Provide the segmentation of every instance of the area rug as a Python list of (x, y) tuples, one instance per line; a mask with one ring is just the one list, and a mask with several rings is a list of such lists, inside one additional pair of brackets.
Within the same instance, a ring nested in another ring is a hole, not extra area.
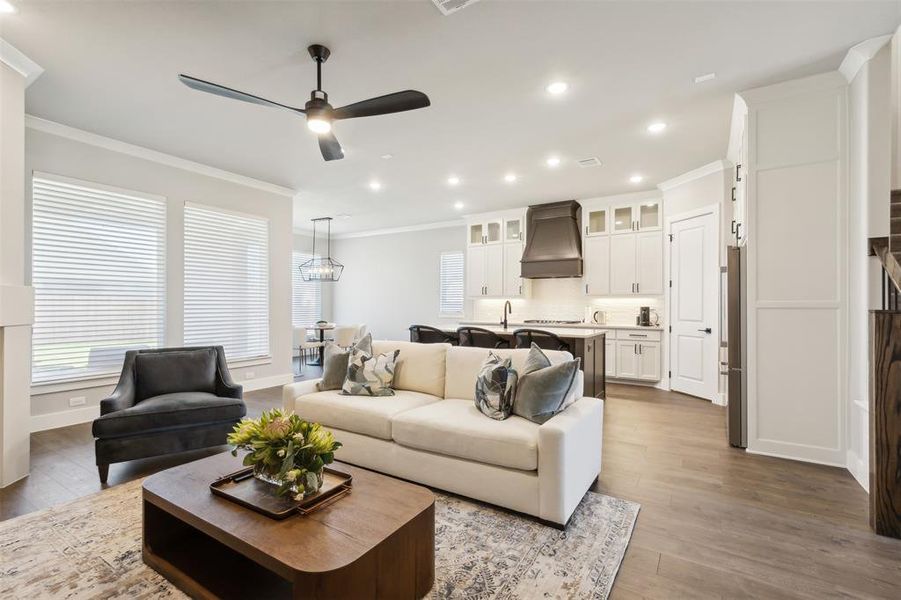
[[(564, 532), (523, 517), (458, 497), (439, 494), (436, 503), (436, 583), (430, 597), (488, 600), (522, 598), (607, 598), (624, 555), (639, 511), (639, 504), (600, 494), (588, 492)], [(141, 481), (133, 481), (60, 506), (0, 523), (0, 598), (186, 598), (180, 591), (141, 561)]]

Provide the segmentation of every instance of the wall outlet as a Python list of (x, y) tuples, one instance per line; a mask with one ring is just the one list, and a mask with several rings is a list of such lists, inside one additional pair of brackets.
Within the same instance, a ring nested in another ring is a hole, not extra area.
[(247, 380), (252, 379), (255, 377), (255, 373), (252, 371), (245, 371), (244, 374), (244, 379)]
[(80, 396), (82, 397), (74, 397), (70, 398), (68, 402), (70, 407), (82, 406), (86, 404), (86, 397)]

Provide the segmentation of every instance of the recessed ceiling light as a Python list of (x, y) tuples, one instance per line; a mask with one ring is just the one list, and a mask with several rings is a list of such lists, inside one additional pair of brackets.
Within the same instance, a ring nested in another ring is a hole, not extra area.
[(655, 122), (650, 124), (647, 128), (648, 132), (653, 134), (657, 134), (662, 132), (667, 128), (667, 124), (663, 122)]
[(454, 186), (458, 185), (460, 182), (460, 178), (454, 175), (453, 175), (449, 177), (448, 176), (447, 182), (449, 185)]
[(637, 174), (630, 176), (630, 182), (635, 183), (639, 183), (643, 181), (643, 176), (638, 174)]
[(552, 167), (558, 167), (561, 161), (559, 157), (555, 156), (550, 156), (552, 157), (547, 158), (546, 162), (547, 166)]
[(716, 78), (716, 73), (713, 72), (701, 75), (694, 78), (694, 83), (701, 83), (712, 80)]
[(385, 160), (389, 160), (393, 158), (393, 155), (389, 153), (388, 153), (381, 155), (381, 158)]
[(0, 0), (0, 14), (13, 14), (17, 12), (16, 7), (12, 3), (7, 0)]
[(369, 182), (369, 188), (374, 191), (377, 191), (381, 189), (382, 185), (379, 181), (374, 180)]
[(564, 93), (568, 90), (568, 83), (561, 81), (557, 81), (549, 84), (546, 88), (547, 92), (553, 95), (560, 95)]
[(504, 180), (508, 183), (512, 183), (516, 181), (517, 179), (517, 175), (513, 173), (508, 173), (504, 176)]
[(462, 210), (464, 207), (465, 206), (463, 202), (461, 201), (456, 201), (453, 206), (457, 210)]

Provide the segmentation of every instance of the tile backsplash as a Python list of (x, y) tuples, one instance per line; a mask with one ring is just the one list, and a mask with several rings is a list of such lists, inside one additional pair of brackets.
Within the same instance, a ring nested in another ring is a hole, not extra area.
[[(607, 324), (634, 325), (640, 306), (648, 306), (659, 315), (659, 323), (663, 325), (664, 296), (616, 297), (591, 298), (584, 296), (582, 280), (578, 278), (563, 278), (559, 279), (537, 279), (531, 281), (531, 294), (529, 298), (510, 299), (513, 309), (511, 321), (520, 322), (527, 319), (583, 320), (589, 307), (592, 311), (601, 310), (607, 312)], [(472, 301), (471, 318), (477, 321), (494, 321), (502, 318), (504, 299), (478, 299)]]

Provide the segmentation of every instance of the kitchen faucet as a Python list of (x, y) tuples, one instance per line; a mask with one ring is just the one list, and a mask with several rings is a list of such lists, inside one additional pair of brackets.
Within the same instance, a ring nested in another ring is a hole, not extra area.
[(508, 326), (508, 320), (507, 318), (508, 314), (512, 314), (512, 307), (511, 303), (509, 300), (505, 301), (503, 319), (501, 323), (505, 331)]

